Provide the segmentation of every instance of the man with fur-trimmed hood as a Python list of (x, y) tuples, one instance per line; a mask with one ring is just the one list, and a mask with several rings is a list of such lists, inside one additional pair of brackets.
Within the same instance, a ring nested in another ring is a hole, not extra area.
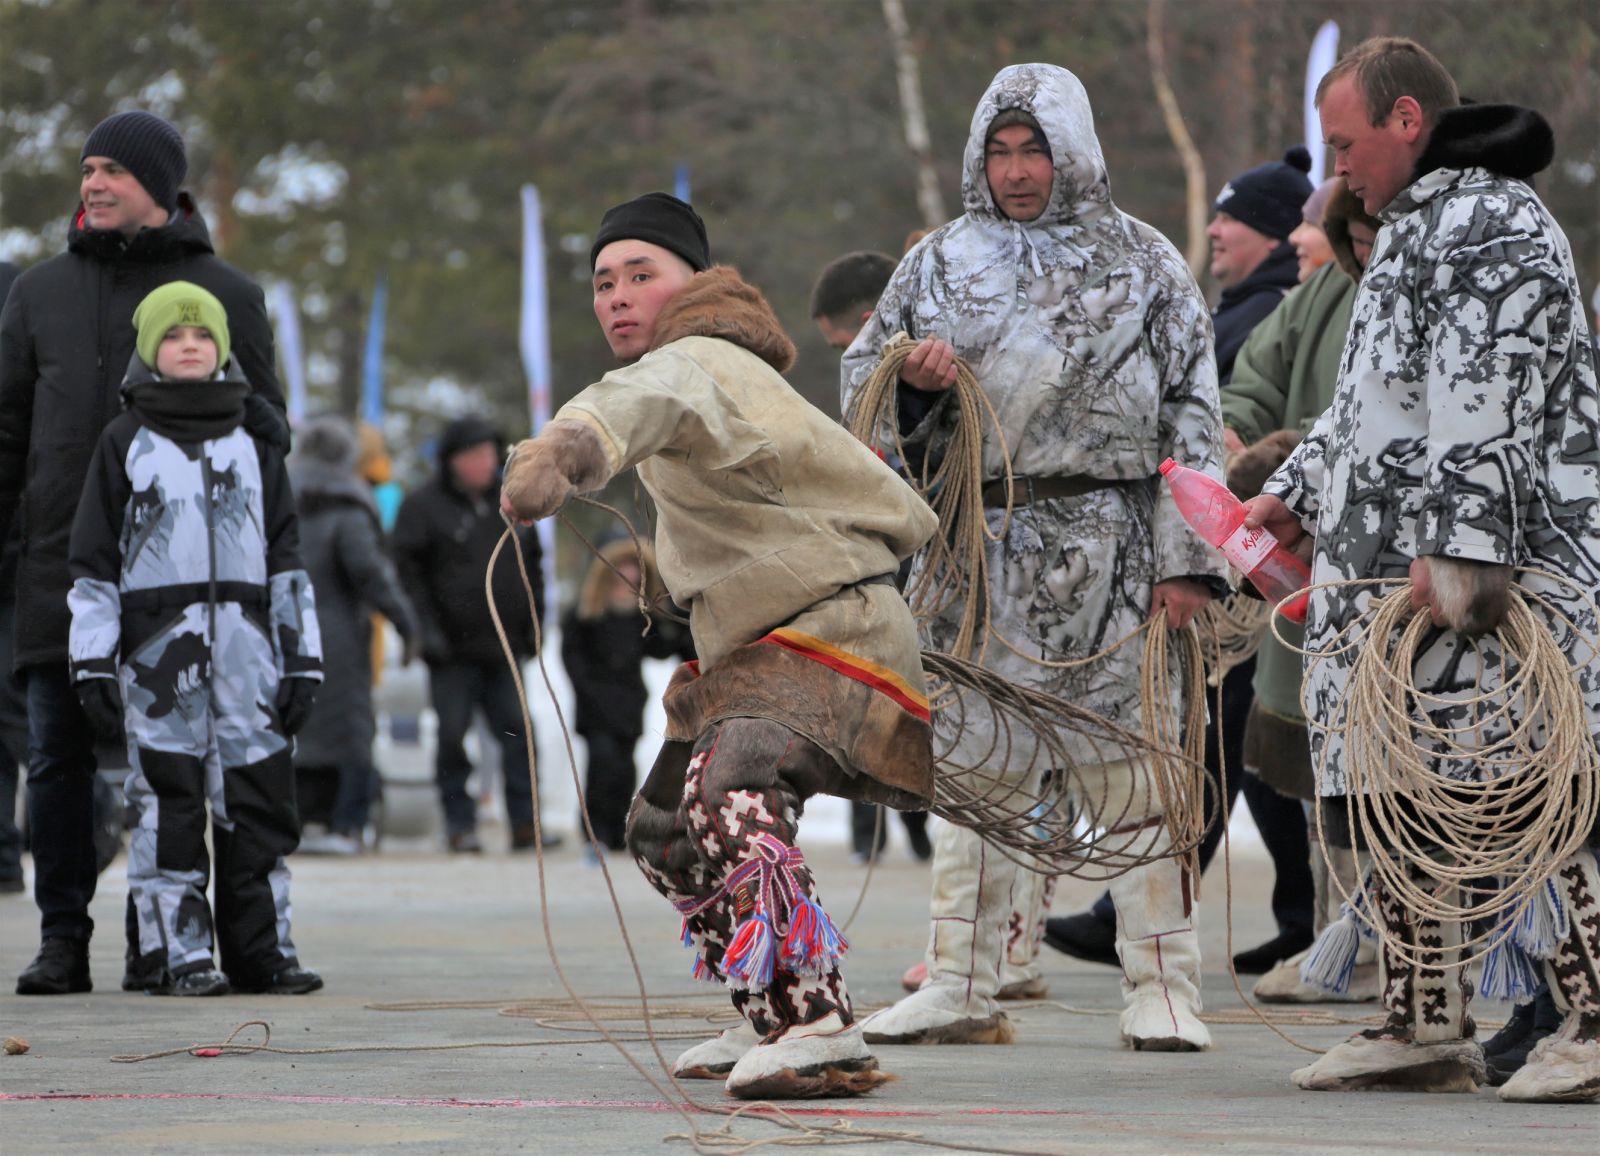
[(818, 901), (811, 873), (793, 840), (804, 800), (819, 791), (901, 807), (926, 808), (933, 794), (929, 714), (914, 620), (892, 581), (896, 568), (936, 530), (932, 510), (878, 458), (783, 381), (795, 351), (764, 298), (729, 267), (712, 268), (704, 225), (691, 207), (665, 193), (650, 193), (607, 211), (592, 251), (594, 308), (614, 354), (625, 364), (567, 402), (535, 440), (522, 442), (507, 470), (501, 507), (524, 522), (553, 514), (573, 492), (593, 490), (635, 465), (658, 510), (657, 561), (672, 600), (688, 608), (698, 662), (680, 667), (667, 691), (668, 739), (628, 818), (627, 843), (648, 879), (684, 916), (685, 944), (697, 949), (696, 976), (729, 984), (743, 1022), (678, 1057), (679, 1077), (722, 1077), (730, 1094), (746, 1098), (846, 1095), (868, 1091), (883, 1079), (856, 1023), (837, 962), (846, 946)]
[[(898, 331), (920, 341), (900, 373), (898, 422), (908, 449), (942, 453), (960, 418), (951, 395), (957, 354), (969, 364), (997, 414), (1017, 481), (1007, 519), (1002, 444), (987, 425), (982, 434), (990, 578), (986, 667), (1015, 683), (1039, 688), (1139, 731), (1142, 646), (1125, 644), (1094, 663), (1071, 665), (1117, 643), (1158, 612), (1179, 629), (1224, 585), (1222, 561), (1182, 521), (1156, 470), (1166, 456), (1221, 477), (1221, 438), (1210, 314), (1180, 255), (1157, 231), (1114, 208), (1086, 92), (1073, 75), (1055, 65), (1025, 64), (1002, 69), (976, 107), (964, 159), (963, 215), (931, 233), (906, 255), (842, 366), (845, 412)], [(1136, 1049), (1197, 1050), (1211, 1042), (1199, 1015), (1199, 955), (1187, 880), (1175, 859), (1145, 763), (1105, 751), (1080, 735), (1063, 734), (1072, 767), (1084, 791), (1083, 803), (1115, 829), (1107, 835), (1153, 859), (1113, 881), (1126, 1000), (1121, 1037)], [(1014, 895), (1029, 885), (1029, 874), (967, 829), (946, 825), (936, 838), (927, 985), (864, 1024), (870, 1042), (1010, 1042), (1012, 1026), (996, 1001)], [(1040, 754), (1023, 735), (998, 735), (975, 703), (946, 758), (1037, 792)], [(958, 602), (928, 623), (929, 642), (938, 650), (952, 647), (963, 607)]]

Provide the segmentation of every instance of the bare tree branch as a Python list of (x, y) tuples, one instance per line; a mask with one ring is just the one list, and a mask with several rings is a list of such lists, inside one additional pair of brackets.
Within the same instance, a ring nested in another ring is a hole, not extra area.
[(884, 15), (890, 32), (907, 143), (916, 161), (918, 170), (918, 204), (924, 227), (935, 228), (947, 220), (931, 155), (931, 145), (922, 98), (918, 60), (901, 0), (882, 0)]
[(1181, 159), (1186, 179), (1186, 211), (1187, 231), (1186, 260), (1193, 274), (1198, 278), (1206, 268), (1209, 248), (1206, 232), (1209, 210), (1204, 162), (1187, 128), (1168, 77), (1164, 46), (1165, 0), (1150, 0), (1147, 12), (1147, 49), (1152, 80), (1167, 131)]

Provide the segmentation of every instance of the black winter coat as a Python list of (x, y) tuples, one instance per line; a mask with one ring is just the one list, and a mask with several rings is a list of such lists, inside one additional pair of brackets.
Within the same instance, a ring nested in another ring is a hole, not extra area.
[[(448, 477), (448, 467), (441, 466), (441, 475), (406, 496), (396, 517), (392, 546), (402, 582), (417, 618), (422, 656), (432, 666), (455, 664), (503, 665), (504, 659), (485, 596), (485, 571), (494, 547), (507, 528), (500, 515), (498, 487), (475, 501), (457, 489)], [(533, 623), (514, 553), (509, 547), (502, 551), (493, 581), (496, 606), (515, 653), (522, 659), (534, 654)], [(517, 526), (515, 533), (520, 542), (541, 623), (543, 619), (542, 553), (534, 528)]]
[(562, 661), (574, 688), (575, 732), (584, 737), (608, 733), (626, 740), (636, 740), (643, 732), (643, 715), (648, 697), (641, 666), (644, 657), (694, 659), (694, 651), (687, 627), (660, 616), (654, 617), (649, 635), (640, 636), (645, 622), (637, 611), (605, 613), (595, 618), (579, 618), (575, 613), (565, 616), (562, 627)]
[(321, 419), (301, 428), (288, 468), (299, 512), (301, 556), (315, 590), (324, 657), (324, 679), (309, 719), (296, 738), (295, 764), (313, 767), (367, 766), (376, 732), (372, 680), (372, 613), (379, 610), (407, 641), (414, 636), (415, 626), (409, 601), (402, 591), (394, 565), (385, 552), (376, 505), (367, 486), (355, 473), (356, 442), (348, 426), (338, 419)]
[(1236, 357), (1252, 330), (1276, 308), (1287, 294), (1298, 285), (1298, 257), (1293, 247), (1284, 242), (1279, 244), (1245, 280), (1223, 292), (1214, 313), (1215, 347), (1219, 384), (1224, 385), (1230, 381)]
[(67, 561), (71, 528), (99, 434), (121, 410), (119, 389), (135, 349), (134, 309), (152, 289), (175, 280), (190, 280), (215, 294), (227, 310), (233, 356), (256, 393), (247, 403), (245, 424), (252, 434), (286, 450), (287, 432), (262, 290), (243, 274), (215, 256), (205, 225), (187, 194), (180, 194), (178, 210), (165, 226), (143, 230), (129, 242), (121, 234), (83, 228), (81, 206), (69, 233), (68, 251), (26, 270), (15, 282), (0, 315), (0, 535), (15, 520), (22, 545), (17, 589), (15, 666), (20, 669), (31, 664), (66, 661), (69, 623), (66, 596), (71, 584)]

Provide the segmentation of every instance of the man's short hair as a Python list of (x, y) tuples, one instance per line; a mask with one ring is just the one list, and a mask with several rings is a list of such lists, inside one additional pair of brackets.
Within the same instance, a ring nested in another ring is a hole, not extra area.
[(880, 251), (858, 251), (836, 258), (825, 267), (813, 288), (810, 305), (811, 319), (826, 318), (832, 322), (841, 322), (845, 317), (853, 318), (863, 311), (873, 309), (896, 268), (894, 259)]
[(1335, 63), (1320, 81), (1315, 96), (1315, 103), (1319, 108), (1331, 84), (1349, 75), (1366, 104), (1370, 125), (1379, 126), (1386, 122), (1397, 100), (1403, 96), (1412, 96), (1421, 108), (1425, 124), (1432, 126), (1442, 111), (1459, 106), (1460, 98), (1455, 81), (1441, 63), (1417, 42), (1402, 37), (1373, 37), (1362, 42)]

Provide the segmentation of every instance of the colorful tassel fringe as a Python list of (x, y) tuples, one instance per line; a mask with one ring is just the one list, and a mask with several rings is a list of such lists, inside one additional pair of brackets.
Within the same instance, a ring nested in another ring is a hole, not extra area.
[(741, 924), (723, 959), (722, 969), (730, 981), (739, 987), (754, 991), (764, 990), (772, 981), (777, 955), (777, 945), (768, 916), (763, 912), (757, 912)]
[(831, 971), (848, 948), (848, 943), (821, 906), (808, 896), (800, 895), (792, 907), (788, 931), (784, 940), (781, 959), (784, 968), (796, 974), (820, 977)]

